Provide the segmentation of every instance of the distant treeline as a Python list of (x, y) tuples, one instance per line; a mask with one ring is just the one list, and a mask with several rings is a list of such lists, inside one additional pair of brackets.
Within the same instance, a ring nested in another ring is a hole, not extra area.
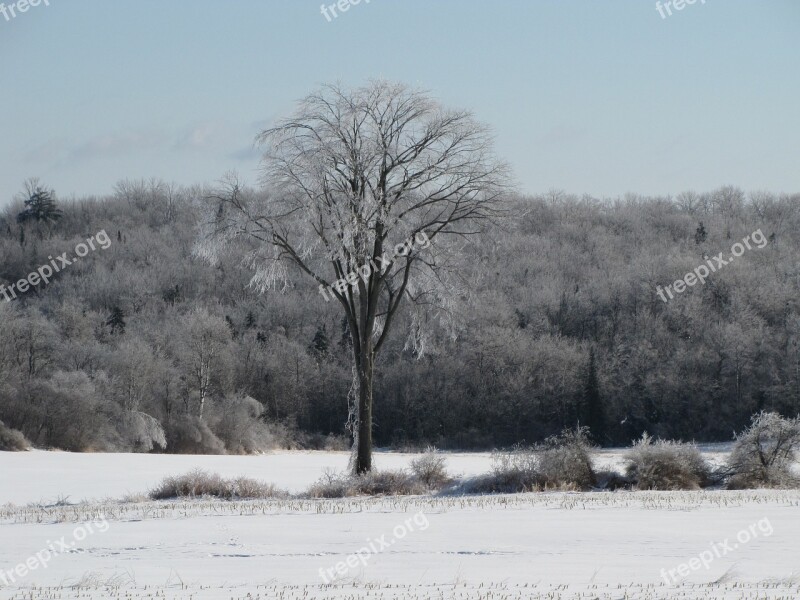
[[(675, 198), (627, 197), (612, 201), (555, 193), (513, 199), (509, 216), (482, 235), (466, 238), (461, 252), (464, 300), (455, 331), (436, 320), (413, 320), (406, 310), (378, 365), (375, 392), (375, 441), (378, 446), (474, 449), (533, 443), (574, 424), (588, 425), (600, 444), (628, 444), (645, 433), (671, 439), (728, 440), (762, 409), (793, 416), (800, 411), (800, 196), (749, 194), (728, 186), (706, 194), (685, 193)], [(251, 274), (234, 252), (213, 267), (191, 255), (197, 234), (192, 199), (207, 192), (200, 187), (179, 189), (157, 181), (119, 183), (113, 196), (57, 202), (48, 192), (38, 211), (17, 201), (0, 213), (0, 285), (12, 285), (102, 229), (113, 242), (108, 250), (94, 252), (9, 303), (0, 296), (0, 420), (39, 447), (90, 450), (194, 452), (251, 452), (281, 446), (344, 448), (347, 398), (352, 378), (347, 330), (336, 303), (324, 301), (310, 278), (291, 272), (289, 288), (260, 295), (248, 287)], [(656, 292), (759, 229), (770, 242), (763, 248), (754, 247), (709, 277), (664, 303)], [(407, 340), (414, 326), (432, 330), (437, 343), (423, 350)]]

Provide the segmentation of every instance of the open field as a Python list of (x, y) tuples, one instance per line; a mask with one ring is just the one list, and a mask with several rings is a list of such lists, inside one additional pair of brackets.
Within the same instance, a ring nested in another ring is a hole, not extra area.
[[(0, 600), (103, 598), (454, 598), (650, 598), (786, 598), (800, 597), (800, 491), (583, 493), (549, 493), (493, 496), (384, 498), (221, 502), (214, 500), (124, 503), (100, 498), (145, 490), (163, 476), (199, 466), (228, 475), (245, 474), (298, 490), (319, 476), (321, 466), (343, 468), (345, 453), (282, 453), (259, 457), (202, 457), (91, 455), (37, 452), (0, 455), (0, 504), (0, 571), (7, 573), (59, 540), (76, 544), (0, 591)], [(679, 587), (668, 586), (662, 574), (727, 541), (727, 549), (682, 580)], [(322, 575), (381, 538), (387, 543), (327, 586)], [(489, 454), (447, 455), (451, 471), (472, 474), (488, 469)], [(29, 505), (25, 503), (70, 495), (71, 500), (90, 499), (86, 503), (63, 506)], [(403, 466), (412, 456), (386, 453), (378, 456), (381, 467)], [(614, 464), (620, 455), (612, 451), (600, 454), (598, 463)], [(95, 527), (78, 542), (75, 532), (94, 522)], [(748, 541), (741, 543), (736, 536), (749, 529)]]
[[(301, 492), (320, 478), (325, 470), (344, 471), (347, 467), (349, 452), (279, 452), (258, 456), (232, 456), (74, 453), (33, 451), (24, 453), (0, 454), (0, 481), (15, 483), (0, 487), (0, 505), (7, 503), (23, 504), (32, 503), (52, 504), (65, 497), (72, 503), (88, 500), (118, 499), (125, 495), (147, 492), (163, 478), (200, 468), (227, 477), (246, 476), (272, 483), (293, 493)], [(488, 472), (491, 468), (491, 453), (447, 453), (448, 470), (453, 474), (467, 477)], [(380, 452), (374, 457), (378, 469), (405, 469), (418, 454)], [(596, 452), (595, 463), (598, 468), (621, 469), (623, 451), (611, 449)], [(717, 463), (723, 459), (727, 444), (701, 446), (709, 461)]]

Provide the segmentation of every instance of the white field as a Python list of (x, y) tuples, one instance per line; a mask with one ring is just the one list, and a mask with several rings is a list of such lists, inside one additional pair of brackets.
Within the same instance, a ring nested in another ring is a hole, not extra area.
[[(495, 599), (539, 598), (558, 599), (800, 599), (800, 491), (552, 493), (507, 496), (222, 502), (218, 501), (121, 503), (103, 499), (147, 491), (163, 477), (199, 467), (228, 476), (248, 475), (298, 492), (321, 476), (323, 468), (344, 469), (346, 453), (280, 453), (257, 457), (231, 457), (81, 454), (34, 452), (0, 456), (0, 600), (70, 599), (312, 599), (316, 598)], [(382, 537), (390, 544), (378, 553), (366, 552), (335, 584), (325, 585), (320, 575)], [(448, 454), (449, 470), (470, 476), (490, 469), (488, 454)], [(677, 586), (667, 586), (661, 574), (704, 554), (709, 567), (694, 570)], [(403, 467), (413, 456), (379, 453), (376, 462), (382, 468)], [(35, 557), (49, 547), (57, 548), (61, 539), (74, 547), (42, 564)], [(619, 454), (608, 450), (597, 455), (600, 466), (619, 463)], [(21, 577), (14, 570), (28, 561), (37, 567)], [(46, 506), (66, 497), (77, 506)], [(94, 532), (81, 538), (89, 522)], [(723, 451), (717, 447), (713, 459), (720, 460)], [(713, 556), (712, 548), (728, 547)]]

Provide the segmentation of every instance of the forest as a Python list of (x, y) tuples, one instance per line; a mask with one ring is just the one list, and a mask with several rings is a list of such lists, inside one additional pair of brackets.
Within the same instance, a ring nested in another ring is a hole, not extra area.
[[(729, 185), (706, 193), (686, 192), (673, 197), (582, 198), (560, 191), (509, 198), (505, 210), (480, 233), (457, 239), (458, 301), (448, 305), (448, 314), (402, 310), (375, 368), (373, 439), (377, 447), (470, 450), (533, 444), (569, 426), (588, 426), (598, 446), (627, 445), (645, 433), (667, 439), (727, 441), (762, 409), (790, 416), (800, 414), (800, 194), (748, 193)], [(155, 179), (121, 181), (109, 196), (62, 199), (46, 187), (29, 185), (0, 215), (0, 285), (10, 286), (100, 231), (108, 232), (110, 247), (94, 251), (10, 301), (0, 297), (0, 421), (39, 448), (92, 451), (250, 454), (275, 448), (348, 449), (348, 401), (352, 379), (351, 341), (339, 306), (322, 298), (315, 281), (289, 269), (287, 283), (263, 292), (252, 284), (253, 273), (235, 247), (213, 265), (197, 257), (198, 200), (213, 193), (212, 186), (183, 187)], [(769, 242), (762, 248), (753, 247), (699, 283), (665, 302), (657, 292), (758, 229)]]

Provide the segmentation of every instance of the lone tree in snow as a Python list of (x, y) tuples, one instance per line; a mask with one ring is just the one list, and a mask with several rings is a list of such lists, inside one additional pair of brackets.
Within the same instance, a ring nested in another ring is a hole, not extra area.
[[(221, 188), (205, 199), (198, 254), (213, 261), (234, 238), (250, 238), (250, 265), (256, 270), (252, 283), (262, 291), (286, 283), (287, 267), (294, 266), (316, 280), (325, 299), (335, 299), (343, 309), (351, 338), (354, 381), (351, 393), (351, 423), (354, 440), (353, 472), (368, 472), (372, 465), (373, 376), (376, 359), (385, 342), (404, 300), (420, 311), (422, 306), (443, 308), (460, 293), (454, 281), (447, 250), (458, 237), (480, 232), (482, 222), (500, 214), (502, 200), (509, 187), (507, 166), (494, 157), (490, 132), (468, 112), (445, 109), (428, 95), (401, 84), (376, 82), (352, 91), (331, 84), (301, 101), (294, 115), (259, 134), (258, 141), (264, 147), (263, 164), (265, 191), (259, 194), (242, 186), (234, 174), (227, 177)], [(425, 332), (415, 318), (410, 339), (419, 356)]]

